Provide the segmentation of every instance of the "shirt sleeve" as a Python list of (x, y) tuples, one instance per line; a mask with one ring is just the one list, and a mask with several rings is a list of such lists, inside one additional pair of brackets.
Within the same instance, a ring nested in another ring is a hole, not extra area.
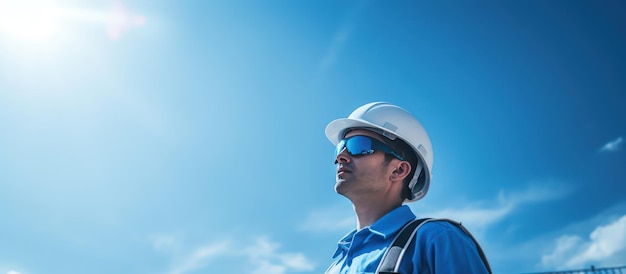
[(435, 274), (458, 273), (465, 273), (488, 274), (488, 271), (480, 256), (476, 246), (470, 236), (454, 225), (445, 221), (437, 221), (424, 224), (417, 232), (413, 260), (413, 269), (412, 273), (428, 273)]

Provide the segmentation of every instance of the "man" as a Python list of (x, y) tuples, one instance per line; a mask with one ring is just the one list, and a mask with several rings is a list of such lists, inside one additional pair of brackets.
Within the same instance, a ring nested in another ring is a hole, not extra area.
[(381, 265), (381, 261), (391, 244), (405, 225), (416, 219), (410, 208), (402, 203), (416, 201), (424, 197), (429, 189), (433, 157), (432, 147), (429, 136), (419, 121), (407, 111), (397, 106), (380, 102), (365, 104), (356, 109), (349, 117), (335, 120), (328, 124), (325, 131), (327, 137), (336, 148), (335, 161), (337, 169), (335, 191), (352, 201), (358, 227), (339, 241), (337, 251), (333, 257), (335, 261), (326, 272), (327, 274), (370, 273), (490, 273), (489, 266), (480, 248), (471, 235), (460, 224), (447, 220), (431, 220), (423, 222), (407, 243), (408, 247), (394, 270), (385, 271)]

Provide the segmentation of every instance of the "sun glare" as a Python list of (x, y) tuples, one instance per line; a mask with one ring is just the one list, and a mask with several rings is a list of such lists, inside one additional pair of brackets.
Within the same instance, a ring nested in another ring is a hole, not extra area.
[(11, 38), (16, 38), (36, 42), (41, 42), (52, 36), (58, 31), (60, 22), (59, 10), (54, 1), (48, 0), (0, 0), (0, 32), (7, 35)]
[[(0, 0), (0, 38), (5, 37), (11, 40), (19, 41), (38, 42), (46, 42), (51, 40), (49, 38), (61, 35), (61, 24), (75, 23), (86, 24), (101, 24), (105, 29), (107, 34), (111, 40), (117, 40), (126, 32), (133, 28), (144, 26), (146, 21), (144, 16), (131, 11), (125, 7), (120, 0), (113, 1), (113, 6), (111, 10), (99, 10), (79, 9), (68, 7), (61, 7), (53, 0)], [(69, 29), (62, 29), (63, 33)]]

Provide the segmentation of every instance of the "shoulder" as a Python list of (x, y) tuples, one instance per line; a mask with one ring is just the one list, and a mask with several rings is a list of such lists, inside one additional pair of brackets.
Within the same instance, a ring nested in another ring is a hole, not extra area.
[(434, 219), (426, 222), (418, 229), (415, 236), (416, 240), (416, 247), (425, 253), (429, 253), (432, 255), (444, 253), (448, 256), (466, 256), (469, 254), (477, 254), (477, 247), (472, 237), (468, 231), (462, 229), (461, 225), (451, 220), (446, 220)]
[(462, 238), (466, 238), (469, 236), (461, 229), (460, 224), (454, 221), (445, 219), (431, 219), (424, 222), (418, 230), (417, 235), (418, 238), (429, 238), (450, 237), (454, 238), (458, 237)]
[(413, 262), (417, 269), (421, 269), (425, 273), (488, 273), (478, 251), (478, 248), (469, 232), (463, 230), (459, 223), (449, 220), (429, 220), (422, 225), (417, 231), (414, 242), (415, 246)]

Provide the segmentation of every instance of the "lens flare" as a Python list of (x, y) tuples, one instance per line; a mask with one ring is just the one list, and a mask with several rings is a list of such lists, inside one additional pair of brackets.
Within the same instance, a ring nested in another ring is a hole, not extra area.
[(0, 0), (0, 31), (12, 37), (37, 42), (42, 41), (56, 33), (59, 28), (60, 11), (54, 1), (48, 0), (24, 0), (18, 1), (4, 0)]
[(79, 24), (83, 25), (86, 24), (99, 25), (103, 26), (107, 36), (112, 40), (117, 40), (132, 28), (143, 27), (146, 23), (146, 18), (142, 15), (129, 10), (121, 1), (113, 1), (113, 6), (111, 10), (93, 10), (81, 8), (65, 7), (61, 7), (53, 0), (0, 0), (0, 36), (5, 36), (13, 40), (40, 42), (48, 41), (52, 37), (60, 35), (60, 31), (69, 32), (71, 25)]

